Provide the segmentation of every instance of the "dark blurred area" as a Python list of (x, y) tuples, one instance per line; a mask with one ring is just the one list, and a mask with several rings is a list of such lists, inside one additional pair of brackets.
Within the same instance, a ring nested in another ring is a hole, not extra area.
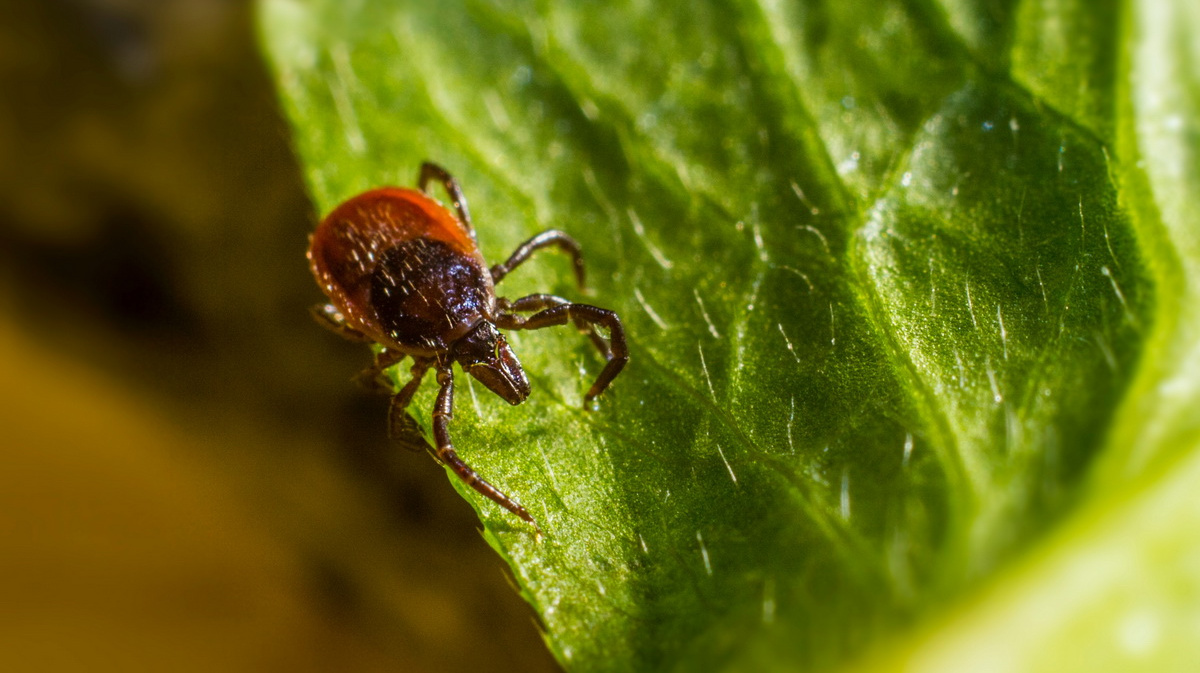
[(556, 670), (539, 637), (533, 613), (517, 596), (502, 564), (477, 533), (478, 521), (429, 458), (389, 446), (384, 436), (386, 400), (355, 388), (349, 380), (370, 358), (363, 346), (343, 342), (313, 324), (306, 308), (321, 298), (302, 257), (315, 218), (288, 143), (287, 131), (254, 39), (253, 4), (228, 0), (0, 0), (0, 424), (0, 670), (495, 671)]

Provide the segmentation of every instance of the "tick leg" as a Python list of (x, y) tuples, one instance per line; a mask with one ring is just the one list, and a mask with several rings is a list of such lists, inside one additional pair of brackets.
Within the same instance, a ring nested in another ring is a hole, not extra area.
[(461, 222), (466, 228), (468, 233), (474, 238), (474, 232), (466, 199), (456, 179), (440, 165), (426, 161), (421, 166), (418, 181), (418, 188), (426, 194), (430, 193), (427, 187), (430, 180), (436, 180), (441, 182), (451, 199)]
[(433, 413), (433, 432), (437, 444), (436, 457), (444, 464), (449, 466), (462, 481), (482, 495), (490, 499), (540, 530), (536, 522), (524, 507), (514, 502), (506, 495), (479, 477), (471, 467), (459, 458), (452, 444), (449, 433), (449, 423), (453, 416), (453, 373), (449, 364), (438, 367), (437, 377), (440, 387)]
[(597, 325), (605, 327), (609, 330), (610, 351), (607, 364), (585, 396), (585, 406), (590, 406), (593, 399), (603, 392), (622, 369), (629, 360), (628, 349), (622, 324), (617, 314), (613, 311), (585, 304), (566, 304), (548, 308), (527, 318), (511, 315), (506, 328), (530, 330), (565, 324), (573, 320), (578, 324)]
[[(548, 294), (533, 294), (511, 301), (499, 297), (498, 302), (502, 312), (495, 321), (498, 327), (510, 329), (529, 329), (523, 326), (527, 320), (510, 314), (514, 313), (524, 313), (538, 311), (553, 307), (571, 305), (570, 301), (564, 298)], [(612, 353), (609, 343), (597, 333), (593, 325), (585, 320), (582, 316), (576, 315), (574, 321), (577, 328), (581, 333), (586, 334), (606, 361), (611, 359)]]
[(529, 259), (534, 252), (547, 247), (554, 246), (571, 255), (577, 283), (581, 289), (585, 288), (585, 269), (580, 246), (576, 241), (564, 232), (556, 230), (547, 230), (533, 237), (521, 244), (503, 264), (497, 264), (490, 269), (494, 283), (498, 283), (510, 272)]
[(412, 377), (404, 387), (392, 397), (389, 409), (388, 436), (410, 448), (420, 451), (428, 448), (414, 420), (407, 410), (427, 371), (431, 364), (429, 360), (422, 358), (414, 358), (414, 363), (411, 370)]
[(383, 374), (385, 370), (402, 361), (405, 356), (403, 352), (385, 348), (376, 354), (373, 365), (365, 369), (355, 376), (353, 380), (363, 387), (376, 392), (391, 394), (393, 389), (390, 383)]
[[(388, 349), (384, 349), (376, 354), (374, 364), (356, 375), (353, 380), (367, 389), (391, 394), (391, 387), (382, 377), (382, 371), (401, 361), (405, 357), (403, 353)], [(310, 308), (310, 312), (319, 324), (342, 337), (352, 341), (370, 343), (375, 343), (372, 338), (346, 325), (344, 315), (331, 304), (319, 304)]]
[[(497, 301), (503, 311), (516, 313), (526, 313), (538, 311), (551, 307), (571, 304), (569, 300), (559, 296), (539, 293), (528, 295), (512, 301), (499, 297)], [(501, 316), (497, 321), (499, 325), (505, 316)]]
[(346, 339), (357, 342), (374, 343), (373, 339), (362, 333), (346, 325), (344, 316), (333, 304), (319, 304), (311, 307), (310, 312), (318, 324)]

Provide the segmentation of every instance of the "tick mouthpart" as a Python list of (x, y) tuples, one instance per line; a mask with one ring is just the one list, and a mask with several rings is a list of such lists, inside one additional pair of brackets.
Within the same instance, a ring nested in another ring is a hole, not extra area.
[(530, 394), (530, 384), (518, 359), (504, 337), (490, 321), (482, 320), (468, 334), (458, 341), (455, 348), (457, 360), (466, 371), (482, 383), (490, 390), (514, 406), (522, 403)]

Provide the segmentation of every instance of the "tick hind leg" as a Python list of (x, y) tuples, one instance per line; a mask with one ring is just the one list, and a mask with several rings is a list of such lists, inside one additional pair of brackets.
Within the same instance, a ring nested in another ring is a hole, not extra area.
[(392, 397), (389, 408), (388, 427), (388, 437), (405, 448), (415, 451), (433, 451), (421, 432), (417, 422), (407, 410), (427, 371), (432, 364), (429, 360), (422, 358), (415, 358), (411, 371), (411, 378), (404, 387)]
[(310, 307), (310, 313), (318, 324), (336, 334), (348, 340), (363, 343), (374, 343), (372, 338), (346, 325), (344, 316), (333, 304), (318, 304)]
[(370, 391), (382, 394), (393, 394), (393, 388), (391, 383), (384, 374), (385, 370), (401, 362), (405, 356), (402, 352), (385, 348), (376, 353), (373, 364), (355, 375), (352, 380), (362, 387)]
[(449, 195), (461, 222), (465, 227), (468, 233), (474, 238), (474, 232), (466, 199), (456, 179), (440, 165), (428, 161), (422, 163), (418, 180), (418, 188), (423, 192), (429, 195), (428, 183), (432, 180), (436, 180), (442, 184)]
[(462, 481), (482, 495), (488, 498), (534, 526), (540, 534), (540, 529), (536, 522), (526, 509), (477, 475), (469, 465), (459, 458), (452, 444), (449, 433), (449, 423), (453, 416), (453, 402), (454, 388), (453, 373), (449, 364), (438, 368), (437, 379), (440, 386), (433, 413), (433, 431), (437, 446), (435, 452), (435, 457), (444, 464), (449, 466)]
[[(394, 350), (384, 348), (376, 354), (373, 365), (356, 374), (352, 380), (367, 389), (375, 392), (391, 394), (392, 388), (383, 375), (383, 371), (404, 359), (404, 354)], [(372, 338), (346, 325), (344, 316), (333, 304), (319, 304), (311, 307), (310, 312), (319, 324), (342, 337), (355, 342), (374, 343)]]
[[(597, 325), (607, 328), (609, 332), (609, 341), (601, 351), (607, 355), (607, 364), (584, 397), (585, 406), (590, 406), (593, 400), (604, 391), (625, 366), (629, 358), (627, 345), (622, 323), (614, 311), (584, 304), (561, 303), (553, 305), (527, 318), (508, 313), (503, 315), (496, 323), (504, 328), (530, 330), (566, 324), (573, 320), (577, 326), (586, 325), (589, 329)], [(512, 303), (509, 310), (516, 310), (525, 299), (532, 299), (527, 306), (536, 305), (539, 300), (530, 298), (539, 297), (543, 300), (566, 301), (551, 295), (533, 295)]]

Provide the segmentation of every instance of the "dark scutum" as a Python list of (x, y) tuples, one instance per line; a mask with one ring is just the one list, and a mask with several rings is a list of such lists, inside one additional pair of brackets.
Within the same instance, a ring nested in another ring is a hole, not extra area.
[(389, 336), (401, 345), (442, 352), (481, 317), (487, 305), (487, 291), (491, 287), (484, 277), (485, 271), (465, 256), (455, 251), (445, 243), (431, 238), (417, 238), (398, 245), (385, 252), (371, 279), (371, 302), (381, 326)]

